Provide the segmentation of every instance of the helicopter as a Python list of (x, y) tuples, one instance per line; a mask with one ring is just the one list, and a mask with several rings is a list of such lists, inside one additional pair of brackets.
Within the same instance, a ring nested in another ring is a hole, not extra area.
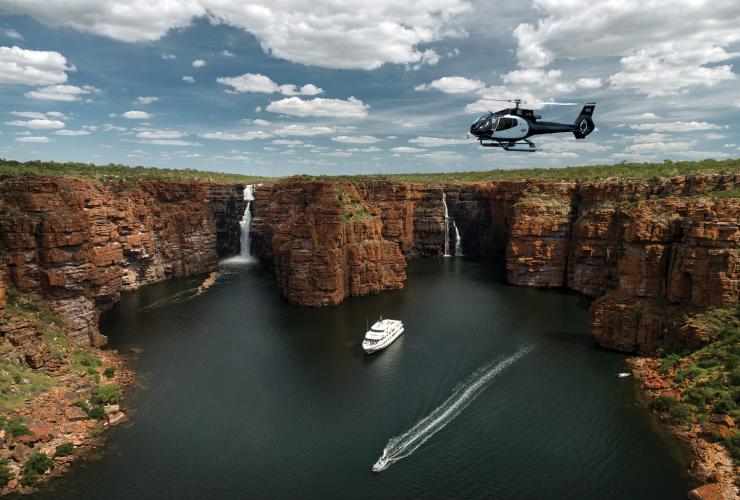
[[(566, 132), (572, 132), (576, 139), (583, 139), (591, 133), (595, 128), (592, 118), (596, 103), (587, 103), (583, 108), (573, 124), (539, 121), (542, 116), (534, 114), (533, 110), (521, 108), (522, 99), (502, 100), (515, 103), (515, 107), (488, 113), (479, 117), (470, 127), (470, 132), (479, 142), (483, 147), (499, 147), (506, 151), (537, 152), (536, 144), (527, 139), (534, 135), (548, 134)], [(567, 105), (575, 105), (575, 103), (542, 103), (544, 104)]]

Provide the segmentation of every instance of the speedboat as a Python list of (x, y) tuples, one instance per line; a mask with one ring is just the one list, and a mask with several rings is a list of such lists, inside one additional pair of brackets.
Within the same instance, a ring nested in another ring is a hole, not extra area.
[(376, 352), (385, 348), (397, 339), (404, 331), (403, 323), (399, 320), (386, 319), (380, 318), (366, 333), (362, 345), (363, 350), (368, 354)]

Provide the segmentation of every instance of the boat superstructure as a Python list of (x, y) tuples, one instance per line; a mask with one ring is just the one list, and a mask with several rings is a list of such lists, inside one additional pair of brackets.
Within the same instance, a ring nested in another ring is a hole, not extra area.
[(378, 321), (374, 323), (366, 333), (362, 345), (363, 350), (369, 354), (384, 349), (398, 338), (404, 331), (403, 323), (399, 320), (385, 319), (381, 317)]

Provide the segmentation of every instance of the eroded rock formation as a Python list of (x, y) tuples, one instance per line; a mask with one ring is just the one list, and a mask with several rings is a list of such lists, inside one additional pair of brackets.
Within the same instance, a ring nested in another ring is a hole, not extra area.
[[(4, 303), (5, 290), (11, 287), (19, 292), (35, 294), (46, 301), (64, 320), (71, 339), (76, 342), (101, 345), (106, 341), (97, 328), (100, 313), (111, 306), (122, 292), (169, 278), (199, 273), (215, 268), (219, 254), (234, 249), (234, 227), (243, 210), (241, 187), (193, 182), (170, 182), (148, 181), (106, 183), (74, 179), (24, 176), (3, 178), (0, 184), (0, 242), (3, 248), (0, 259), (0, 304)], [(35, 334), (22, 325), (5, 323), (1, 326), (5, 336), (13, 342), (31, 342)]]

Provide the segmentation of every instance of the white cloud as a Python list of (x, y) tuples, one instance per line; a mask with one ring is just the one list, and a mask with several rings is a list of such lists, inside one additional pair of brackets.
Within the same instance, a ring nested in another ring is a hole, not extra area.
[(450, 76), (448, 77), (443, 77), (426, 84), (422, 84), (413, 88), (417, 91), (431, 90), (433, 89), (438, 90), (444, 93), (453, 94), (471, 92), (482, 89), (485, 85), (482, 81), (478, 80), (469, 79), (465, 77), (457, 76)]
[(413, 147), (401, 146), (399, 147), (395, 147), (391, 149), (391, 152), (399, 154), (404, 154), (421, 153), (426, 151), (426, 149)]
[(281, 136), (314, 136), (330, 134), (336, 131), (335, 127), (321, 126), (307, 126), (296, 124), (287, 124), (275, 130), (274, 133)]
[(147, 112), (136, 110), (131, 110), (123, 113), (121, 116), (127, 119), (137, 119), (135, 120), (143, 119), (147, 119), (152, 118), (153, 114)]
[(217, 82), (223, 85), (231, 87), (236, 92), (247, 92), (266, 93), (270, 94), (275, 93), (280, 93), (287, 96), (304, 95), (312, 96), (323, 93), (324, 90), (312, 84), (307, 84), (299, 88), (293, 84), (287, 84), (279, 85), (265, 75), (259, 74), (246, 73), (242, 75), (234, 77), (218, 77)]
[(24, 38), (20, 33), (13, 29), (3, 29), (5, 30), (0, 30), (0, 32), (3, 36), (16, 40), (23, 40)]
[(102, 131), (107, 132), (126, 132), (128, 129), (125, 127), (117, 126), (110, 123), (105, 123), (101, 128)]
[(596, 89), (602, 87), (603, 83), (600, 78), (580, 78), (576, 80), (575, 84), (578, 88), (587, 89)]
[(657, 119), (658, 117), (659, 116), (654, 113), (650, 112), (645, 112), (647, 113), (643, 113), (637, 117), (640, 119)]
[(232, 132), (217, 131), (216, 132), (201, 133), (197, 136), (205, 139), (231, 141), (248, 141), (256, 139), (266, 139), (272, 137), (272, 134), (262, 131)]
[(172, 29), (189, 25), (194, 17), (208, 15), (212, 21), (225, 23), (248, 31), (258, 39), (264, 51), (276, 57), (302, 64), (330, 68), (355, 69), (374, 69), (386, 63), (399, 64), (435, 64), (439, 56), (431, 49), (419, 46), (445, 39), (462, 36), (463, 32), (453, 24), (454, 20), (472, 8), (470, 2), (463, 0), (434, 0), (400, 3), (394, 0), (377, 0), (372, 2), (319, 0), (309, 2), (298, 0), (275, 2), (271, 0), (254, 0), (248, 3), (234, 0), (86, 0), (3, 0), (3, 9), (12, 14), (29, 14), (37, 20), (54, 27), (65, 26), (127, 42), (155, 41)]
[(134, 100), (135, 104), (145, 105), (153, 103), (158, 101), (159, 99), (158, 97), (150, 96), (141, 96)]
[(294, 146), (300, 145), (304, 144), (304, 142), (300, 140), (281, 139), (278, 139), (271, 141), (271, 144), (277, 145)]
[(188, 83), (194, 83), (194, 77), (189, 75), (184, 75), (186, 76), (182, 76), (182, 81), (184, 81)]
[(169, 53), (165, 53), (160, 57), (164, 60), (173, 60), (177, 59), (177, 56), (174, 54)]
[(204, 67), (207, 64), (205, 60), (199, 59), (197, 59), (192, 62), (192, 67), (196, 68), (200, 68)]
[(24, 94), (27, 97), (42, 100), (49, 100), (67, 102), (79, 101), (83, 95), (95, 94), (100, 93), (100, 90), (92, 86), (86, 86), (80, 87), (72, 85), (51, 85), (30, 91)]
[(723, 134), (715, 133), (709, 133), (705, 135), (705, 138), (711, 140), (719, 140), (727, 138), (727, 136)]
[(362, 118), (367, 116), (369, 107), (360, 100), (354, 97), (349, 97), (348, 100), (316, 98), (308, 100), (304, 100), (298, 97), (291, 97), (271, 102), (270, 102), (265, 109), (270, 112), (302, 117), (312, 116), (321, 117), (354, 118)]
[(46, 137), (44, 136), (23, 136), (21, 137), (16, 137), (15, 140), (19, 142), (32, 143), (47, 143), (51, 141)]
[(408, 142), (413, 144), (417, 144), (421, 146), (432, 147), (448, 146), (453, 145), (469, 143), (470, 140), (462, 138), (457, 139), (455, 138), (443, 138), (435, 137), (419, 136), (414, 139), (410, 139)]
[(618, 2), (581, 0), (566, 2), (559, 0), (535, 0), (534, 4), (541, 17), (536, 24), (521, 24), (513, 31), (518, 43), (517, 54), (521, 68), (545, 67), (557, 59), (573, 59), (604, 56), (608, 57), (621, 56), (621, 70), (610, 78), (612, 86), (621, 89), (632, 89), (650, 96), (656, 96), (682, 93), (697, 85), (712, 86), (721, 81), (734, 78), (730, 65), (707, 66), (737, 56), (726, 52), (726, 48), (740, 40), (740, 4), (735, 0), (718, 0), (709, 5), (692, 0), (674, 0), (668, 4), (664, 2), (645, 2), (641, 0), (622, 0)]
[(633, 144), (626, 147), (624, 151), (631, 153), (647, 153), (651, 152), (660, 153), (667, 152), (686, 151), (695, 145), (697, 141), (676, 141), (674, 142), (642, 142)]
[(630, 125), (630, 128), (636, 130), (650, 130), (656, 132), (687, 132), (708, 130), (715, 129), (721, 129), (722, 127), (718, 125), (706, 122), (702, 122), (692, 121), (688, 122), (678, 121), (673, 122), (645, 123)]
[(0, 51), (0, 84), (32, 85), (33, 86), (59, 84), (67, 81), (67, 71), (75, 71), (74, 66), (68, 66), (66, 58), (60, 53), (53, 51), (43, 51), (27, 50), (16, 46), (10, 47), (1, 46)]
[(53, 134), (57, 135), (66, 136), (84, 136), (89, 135), (92, 133), (90, 131), (86, 130), (58, 130)]
[(50, 129), (59, 129), (64, 128), (65, 125), (63, 121), (57, 120), (51, 120), (47, 118), (34, 118), (26, 121), (21, 120), (17, 120), (6, 122), (6, 125), (28, 128), (37, 130)]
[(221, 54), (226, 57), (235, 57), (235, 54), (232, 52), (226, 49), (224, 50), (223, 50)]
[(69, 118), (61, 112), (56, 111), (52, 111), (44, 113), (28, 111), (11, 111), (10, 114), (20, 117), (26, 118), (39, 119), (52, 118), (59, 119), (63, 120)]
[(272, 123), (268, 121), (263, 119), (253, 119), (251, 123), (258, 126), (267, 126), (271, 124)]
[(343, 136), (332, 137), (332, 141), (343, 143), (354, 144), (371, 144), (379, 142), (383, 140), (383, 139), (368, 135), (356, 136)]
[(144, 130), (136, 134), (136, 137), (142, 139), (154, 140), (163, 139), (178, 139), (184, 137), (186, 134), (182, 132), (174, 130)]
[(149, 144), (163, 146), (201, 146), (201, 144), (189, 141), (176, 139), (147, 139), (139, 141), (139, 143), (144, 144)]

